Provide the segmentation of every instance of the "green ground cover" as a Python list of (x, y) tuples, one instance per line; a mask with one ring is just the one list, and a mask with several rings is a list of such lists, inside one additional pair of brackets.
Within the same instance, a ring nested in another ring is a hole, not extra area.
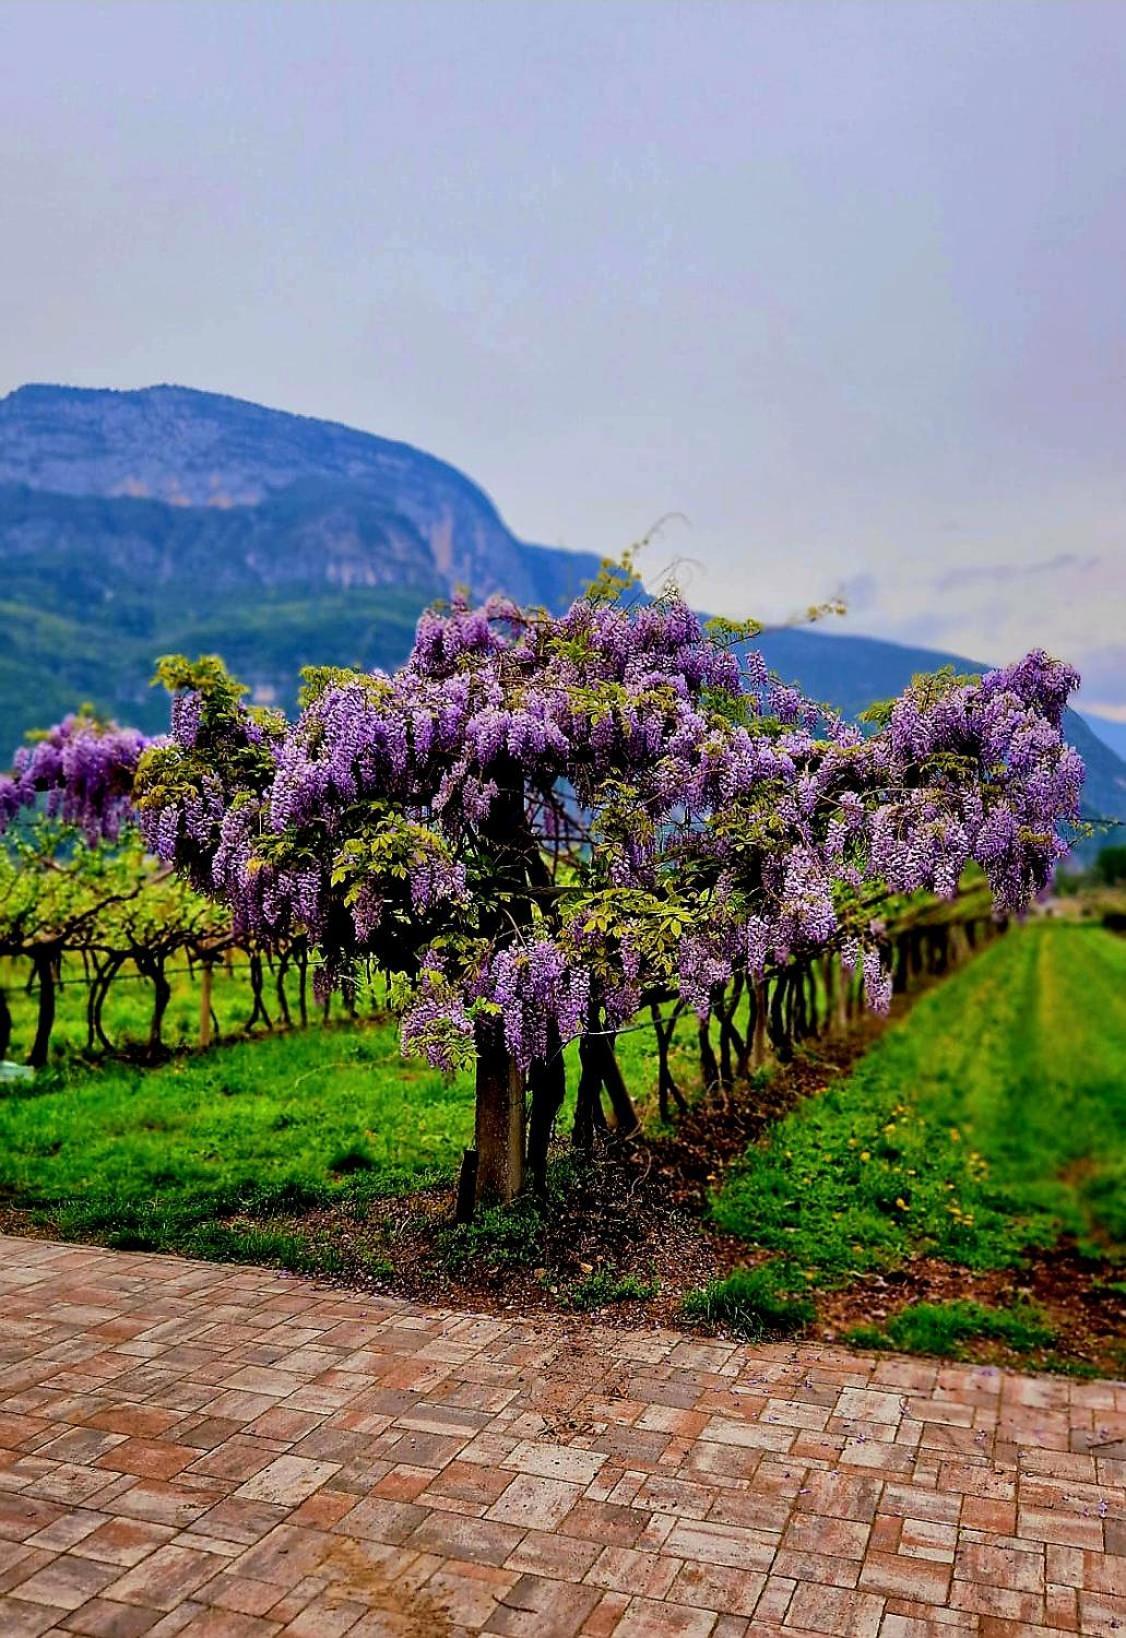
[(979, 1270), (1009, 1266), (1031, 1247), (1052, 1245), (1067, 1234), (1095, 1256), (1120, 1250), (1126, 1242), (1126, 942), (1096, 927), (1040, 922), (1016, 931), (926, 994), (836, 1085), (793, 1110), (730, 1171), (713, 1204), (720, 1226), (780, 1255), (779, 1262), (819, 1284), (839, 1284), (864, 1271), (894, 1267), (921, 1251)]
[[(473, 1131), (473, 1084), (468, 1073), (449, 1078), (399, 1054), (397, 1025), (386, 1017), (347, 1022), (337, 1006), (332, 1026), (259, 1033), (206, 1051), (178, 1054), (156, 1068), (117, 1060), (87, 1063), (65, 1052), (32, 1083), (13, 1083), (0, 1097), (0, 1203), (41, 1213), (63, 1232), (109, 1238), (117, 1243), (265, 1256), (267, 1248), (216, 1242), (212, 1226), (237, 1211), (259, 1216), (336, 1203), (362, 1209), (364, 1201), (452, 1177)], [(125, 981), (116, 984), (107, 1020), (114, 1041), (144, 1040), (151, 1001), (147, 985)], [(657, 1077), (650, 1031), (622, 1035), (618, 1057), (643, 1114)], [(215, 987), (216, 1011), (230, 1032), (244, 1024), (252, 1004), (245, 977), (219, 972)], [(198, 986), (188, 974), (177, 976), (166, 1038), (192, 1040), (198, 1023)], [(62, 989), (58, 1040), (74, 1049), (85, 1039), (83, 986), (73, 981)], [(31, 1002), (12, 984), (9, 989), (17, 1025), (15, 1048), (33, 1027)], [(679, 1061), (684, 1074), (691, 1031), (686, 1023)], [(577, 1082), (577, 1062), (569, 1065), (569, 1084)], [(289, 990), (296, 1011), (296, 982)]]
[(1021, 1354), (1047, 1346), (1055, 1340), (1055, 1332), (1042, 1313), (1029, 1301), (1020, 1301), (1006, 1309), (995, 1309), (972, 1300), (961, 1299), (942, 1303), (917, 1303), (904, 1308), (882, 1327), (858, 1326), (847, 1332), (847, 1340), (860, 1347), (891, 1348), (906, 1352), (958, 1357), (964, 1354), (967, 1344), (978, 1341), (996, 1341)]

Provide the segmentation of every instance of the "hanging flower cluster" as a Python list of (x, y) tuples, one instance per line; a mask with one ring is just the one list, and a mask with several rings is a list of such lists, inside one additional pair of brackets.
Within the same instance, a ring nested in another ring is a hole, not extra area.
[(135, 730), (102, 723), (87, 712), (69, 715), (35, 742), (16, 751), (11, 775), (0, 775), (0, 836), (18, 814), (44, 798), (46, 813), (82, 830), (88, 841), (116, 838), (123, 824), (132, 819), (134, 777), (142, 753), (151, 742)]

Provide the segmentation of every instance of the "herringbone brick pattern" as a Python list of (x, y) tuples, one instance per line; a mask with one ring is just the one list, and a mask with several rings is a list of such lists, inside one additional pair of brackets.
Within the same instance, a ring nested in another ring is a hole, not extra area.
[(483, 1632), (540, 1638), (839, 1634), (854, 1638), (1126, 1632), (1126, 1388), (895, 1359), (878, 1361), (823, 1347), (749, 1347), (660, 1333), (435, 1312), (264, 1271), (0, 1238), (0, 1633), (1, 1637), (187, 1638), (417, 1638)]

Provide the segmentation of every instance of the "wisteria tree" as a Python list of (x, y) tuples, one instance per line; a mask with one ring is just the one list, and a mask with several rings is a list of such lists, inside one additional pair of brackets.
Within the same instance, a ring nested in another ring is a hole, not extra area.
[(16, 750), (10, 774), (0, 775), (0, 836), (21, 813), (40, 807), (43, 814), (80, 830), (88, 841), (114, 840), (134, 818), (134, 781), (140, 757), (150, 742), (140, 732), (102, 720), (86, 706), (47, 731), (31, 736), (31, 743)]
[[(889, 895), (923, 888), (949, 896), (970, 860), (984, 868), (1000, 910), (1020, 911), (1065, 851), (1059, 826), (1077, 815), (1083, 766), (1061, 736), (1061, 717), (1076, 674), (1041, 653), (979, 679), (945, 674), (917, 681), (864, 732), (770, 678), (746, 627), (703, 626), (676, 595), (643, 607), (590, 596), (557, 617), (499, 601), (424, 615), (408, 662), (392, 675), (321, 670), (309, 674), (298, 720), (252, 709), (217, 662), (165, 661), (161, 676), (174, 695), (172, 735), (143, 758), (136, 795), (147, 844), (204, 890), (228, 901), (240, 928), (265, 939), (303, 929), (321, 956), (320, 985), (347, 985), (364, 958), (398, 976), (404, 1047), (447, 1069), (476, 1062), (479, 1195), (507, 1199), (521, 1186), (526, 1148), (539, 1178), (563, 1092), (562, 1045), (579, 1036), (585, 1076), (606, 1073), (604, 1043), (654, 997), (678, 997), (705, 1016), (717, 988), (739, 973), (751, 982), (832, 949), (862, 966), (869, 1003), (886, 1007), (891, 982), (881, 957), (879, 909)], [(524, 1132), (526, 1084), (531, 1090), (530, 1142)]]
[[(159, 674), (173, 695), (171, 736), (156, 742), (79, 713), (18, 754), (11, 778), (0, 779), (0, 830), (35, 804), (92, 836), (114, 836), (137, 814), (148, 846), (199, 890), (230, 907), (237, 934), (268, 943), (301, 935), (318, 951), (320, 989), (351, 985), (360, 960), (394, 974), (403, 1009), (403, 1047), (446, 1069), (475, 1062), (480, 1195), (506, 1199), (520, 1186), (526, 1152), (539, 1182), (564, 1089), (562, 1046), (580, 1038), (577, 1135), (587, 1142), (601, 1084), (631, 1119), (610, 1043), (641, 1007), (669, 998), (704, 1017), (733, 977), (762, 998), (764, 981), (836, 950), (846, 965), (860, 963), (870, 1005), (886, 1007), (891, 983), (881, 951), (881, 911), (891, 896), (925, 888), (948, 897), (971, 860), (986, 872), (999, 910), (1020, 911), (1065, 851), (1059, 826), (1077, 815), (1082, 763), (1061, 737), (1061, 717), (1076, 674), (1039, 652), (983, 678), (921, 677), (862, 731), (768, 676), (749, 626), (702, 625), (677, 596), (630, 608), (612, 580), (557, 617), (502, 601), (423, 615), (409, 661), (394, 675), (311, 671), (297, 721), (251, 707), (217, 660), (166, 660)], [(531, 1091), (530, 1132), (524, 1132), (526, 1085)]]
[[(172, 994), (168, 966), (178, 956), (200, 963), (204, 972), (232, 946), (230, 913), (214, 894), (199, 895), (171, 867), (148, 854), (137, 827), (133, 796), (137, 765), (150, 740), (82, 710), (16, 752), (12, 774), (0, 777), (0, 957), (29, 964), (38, 1003), (36, 1028), (28, 1059), (34, 1068), (46, 1065), (64, 967), (78, 963), (86, 996), (87, 1048), (114, 1049), (104, 1027), (103, 1008), (116, 977), (127, 967), (150, 984), (154, 995), (147, 1050), (154, 1056), (162, 1053), (164, 1017)], [(13, 1024), (6, 997), (0, 987), (0, 1060), (8, 1054)], [(210, 1038), (212, 1018), (206, 977), (201, 992), (201, 1040)], [(253, 969), (262, 952), (249, 951), (256, 1015), (262, 1004)], [(283, 966), (293, 952), (279, 951)]]

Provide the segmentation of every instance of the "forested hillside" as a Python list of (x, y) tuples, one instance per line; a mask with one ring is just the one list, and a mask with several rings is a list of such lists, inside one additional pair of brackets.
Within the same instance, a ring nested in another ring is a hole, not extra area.
[[(559, 608), (576, 594), (598, 568), (595, 556), (517, 540), (486, 493), (456, 469), (413, 447), (345, 427), (177, 386), (122, 392), (29, 385), (0, 400), (0, 748), (12, 745), (30, 728), (56, 719), (83, 698), (152, 732), (164, 726), (165, 696), (148, 688), (154, 661), (163, 651), (219, 652), (261, 699), (293, 704), (300, 667), (311, 662), (393, 667), (405, 657), (418, 613), (428, 602), (462, 585), (477, 597), (496, 591)], [(781, 675), (852, 713), (900, 690), (914, 673), (952, 660), (965, 670), (970, 660), (861, 637), (801, 629), (769, 633), (761, 646)], [(1087, 762), (1087, 806), (1101, 816), (1126, 813), (1126, 766), (1072, 713), (1068, 731)]]

